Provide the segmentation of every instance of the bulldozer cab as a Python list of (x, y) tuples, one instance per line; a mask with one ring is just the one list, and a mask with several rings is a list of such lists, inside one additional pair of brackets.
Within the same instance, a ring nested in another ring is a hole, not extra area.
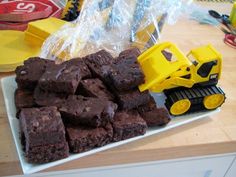
[(191, 73), (192, 79), (196, 82), (194, 83), (199, 83), (203, 84), (210, 85), (217, 82), (219, 79), (221, 75), (221, 68), (222, 63), (221, 54), (218, 53), (211, 45), (207, 45), (207, 46), (200, 47), (196, 49), (191, 50), (187, 56), (188, 58), (192, 63), (191, 69)]
[(177, 47), (177, 46), (169, 42), (165, 42), (156, 45), (152, 47), (138, 57), (138, 61), (144, 73), (145, 77), (145, 83), (139, 86), (140, 92), (148, 89), (154, 92), (161, 92), (165, 89), (173, 88), (179, 86), (185, 86), (190, 87), (193, 85), (193, 81), (187, 78), (181, 76), (186, 76), (190, 74), (190, 69), (191, 63), (188, 59)]

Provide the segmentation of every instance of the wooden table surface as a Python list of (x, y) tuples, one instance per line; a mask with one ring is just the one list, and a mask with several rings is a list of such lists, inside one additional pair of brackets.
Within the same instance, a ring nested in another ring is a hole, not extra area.
[[(225, 103), (222, 107), (221, 112), (211, 117), (188, 124), (148, 138), (131, 143), (109, 150), (102, 152), (52, 168), (46, 171), (59, 170), (63, 170), (79, 168), (130, 163), (177, 158), (226, 153), (236, 152), (236, 91), (235, 87), (236, 83), (236, 49), (231, 48), (224, 44), (223, 41), (224, 34), (218, 28), (206, 25), (201, 25), (194, 21), (184, 20), (178, 20), (178, 23), (172, 26), (166, 25), (163, 30), (161, 41), (171, 41), (177, 44), (181, 50), (186, 53), (192, 48), (209, 43), (213, 44), (217, 50), (221, 52), (223, 56), (223, 72), (222, 77), (219, 83), (226, 93), (227, 99)], [(7, 175), (22, 174), (22, 173), (9, 125), (4, 104), (2, 92), (0, 90), (0, 175)], [(217, 10), (221, 12), (229, 13), (231, 9), (231, 4), (213, 3), (200, 3), (209, 8)], [(12, 73), (6, 73), (0, 75), (1, 78)]]

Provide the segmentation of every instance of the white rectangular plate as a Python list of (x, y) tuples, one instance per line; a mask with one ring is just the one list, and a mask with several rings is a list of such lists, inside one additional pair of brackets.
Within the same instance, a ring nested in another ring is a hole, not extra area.
[[(1, 82), (7, 113), (10, 125), (19, 158), (22, 168), (24, 174), (28, 174), (36, 172), (67, 162), (89, 155), (102, 151), (121, 145), (140, 139), (171, 129), (203, 118), (211, 115), (220, 111), (219, 109), (213, 111), (201, 112), (172, 118), (171, 122), (165, 127), (148, 129), (147, 133), (145, 135), (136, 137), (126, 140), (119, 142), (112, 143), (102, 147), (96, 148), (87, 152), (76, 154), (72, 154), (67, 158), (53, 162), (48, 163), (44, 164), (38, 164), (40, 165), (28, 163), (24, 156), (24, 151), (23, 153), (19, 135), (19, 120), (15, 118), (16, 110), (14, 100), (14, 93), (17, 87), (15, 80), (15, 76), (11, 76), (2, 79)], [(164, 98), (162, 94), (153, 94), (154, 97), (158, 105), (164, 105)]]

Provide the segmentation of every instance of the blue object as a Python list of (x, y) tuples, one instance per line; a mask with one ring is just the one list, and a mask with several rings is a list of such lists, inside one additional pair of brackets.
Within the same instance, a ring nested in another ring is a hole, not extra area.
[(109, 15), (106, 25), (106, 29), (109, 30), (122, 24), (123, 20), (124, 20), (122, 15), (121, 14), (120, 10), (122, 10), (120, 6), (120, 4), (119, 0), (116, 0), (114, 4), (113, 5), (111, 12)]
[(112, 6), (113, 5), (115, 0), (103, 0), (99, 3), (99, 7), (101, 11)]
[(151, 0), (137, 0), (136, 8), (135, 8), (133, 21), (131, 29), (131, 32), (130, 41), (133, 42), (135, 41), (135, 38), (137, 31), (144, 16), (147, 8), (150, 7), (151, 3)]
[(215, 26), (217, 26), (221, 23), (219, 21), (203, 11), (200, 11), (196, 10), (194, 11), (190, 14), (190, 18), (197, 21), (202, 24), (207, 24)]

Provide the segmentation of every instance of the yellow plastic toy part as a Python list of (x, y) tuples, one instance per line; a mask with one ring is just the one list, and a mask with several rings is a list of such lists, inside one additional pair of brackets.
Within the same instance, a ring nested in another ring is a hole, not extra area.
[[(178, 85), (181, 86), (191, 87), (195, 83), (191, 80), (178, 77), (183, 75), (188, 74), (187, 68), (191, 66), (191, 62), (186, 57), (175, 45), (169, 42), (163, 42), (165, 43), (158, 44), (152, 47), (138, 57), (138, 61), (140, 64), (145, 76), (145, 83), (139, 86), (139, 89), (141, 92), (149, 89), (150, 91), (157, 92), (161, 92), (164, 90), (163, 89), (175, 87)], [(169, 50), (173, 55), (172, 59), (170, 62), (162, 53), (163, 50)], [(169, 78), (171, 79), (166, 79)]]
[[(193, 59), (199, 63), (197, 66), (192, 65), (191, 70), (192, 68), (192, 78), (196, 83), (205, 82), (210, 80), (210, 75), (211, 74), (216, 74), (218, 75), (217, 78), (219, 80), (221, 76), (222, 70), (222, 56), (213, 46), (209, 44), (209, 45), (199, 47), (190, 51), (187, 56), (190, 60)], [(213, 60), (217, 61), (217, 64), (213, 67), (210, 74), (209, 75), (209, 77), (204, 78), (199, 76), (200, 75), (196, 74), (200, 66), (205, 63), (210, 62), (212, 61)]]
[(232, 26), (236, 27), (236, 1), (233, 5), (231, 13), (229, 19), (232, 25)]
[(0, 64), (0, 72), (9, 72), (15, 70), (15, 68), (23, 63), (23, 61), (30, 57), (38, 56), (38, 55), (40, 51), (40, 47), (38, 46), (32, 46), (24, 42), (24, 32), (18, 31), (7, 30), (4, 30), (0, 31), (0, 51), (1, 55)]
[[(158, 33), (155, 25), (153, 24), (155, 23), (151, 23), (151, 24), (147, 26), (147, 27), (142, 30), (138, 30), (135, 40), (132, 44), (132, 46), (137, 47), (141, 50), (145, 49), (148, 45), (149, 46), (150, 41), (153, 37), (158, 38)], [(164, 24), (165, 20), (165, 15), (161, 15), (163, 16), (158, 17), (156, 23), (158, 24), (159, 32), (160, 32)]]
[[(70, 10), (72, 7), (72, 9), (77, 8), (78, 12), (79, 10), (79, 13), (82, 7), (83, 1), (85, 0), (67, 0), (67, 2), (62, 14), (61, 18), (64, 18)], [(78, 7), (74, 7), (74, 5), (75, 5), (78, 4)]]
[(41, 46), (44, 41), (52, 34), (68, 22), (52, 17), (46, 19), (34, 21), (29, 23), (28, 26), (27, 30), (25, 32), (25, 41), (29, 42), (28, 43)]
[(170, 111), (170, 113), (173, 115), (177, 115), (175, 116), (180, 115), (186, 113), (189, 109), (191, 105), (191, 103), (189, 99), (182, 99), (184, 100), (180, 100), (176, 102), (171, 106)]
[(213, 94), (215, 95), (210, 95), (205, 97), (203, 101), (203, 103), (206, 109), (210, 109), (208, 110), (214, 109), (222, 105), (225, 99), (225, 96), (222, 94)]
[(42, 45), (45, 40), (45, 39), (38, 36), (32, 33), (25, 31), (25, 41), (30, 44), (35, 45), (42, 46)]
[[(199, 83), (210, 83), (208, 84), (216, 83), (220, 79), (222, 67), (222, 58), (221, 54), (214, 49), (211, 45), (202, 46), (195, 49), (191, 50), (187, 57), (173, 44), (169, 42), (165, 42), (156, 45), (152, 47), (138, 57), (138, 60), (144, 73), (145, 77), (145, 83), (139, 86), (139, 90), (142, 91), (149, 90), (153, 92), (161, 92), (165, 90), (182, 86), (183, 87), (192, 88), (194, 84)], [(171, 58), (167, 58), (166, 53), (171, 53)]]

